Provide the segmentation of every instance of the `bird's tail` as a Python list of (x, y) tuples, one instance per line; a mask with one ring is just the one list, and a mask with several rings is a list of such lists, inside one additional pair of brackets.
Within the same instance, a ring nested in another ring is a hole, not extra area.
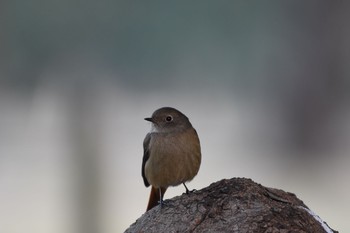
[(160, 190), (159, 192), (159, 188), (154, 188), (156, 187), (152, 186), (151, 189), (149, 200), (147, 208), (146, 212), (147, 211), (158, 205), (161, 198), (161, 196), (163, 201), (164, 193), (166, 192), (167, 188), (160, 188)]

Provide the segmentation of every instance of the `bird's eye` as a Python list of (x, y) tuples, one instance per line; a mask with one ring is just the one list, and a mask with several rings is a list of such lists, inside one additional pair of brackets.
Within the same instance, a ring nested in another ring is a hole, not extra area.
[(173, 119), (174, 118), (170, 115), (169, 115), (164, 119), (168, 122), (171, 122)]

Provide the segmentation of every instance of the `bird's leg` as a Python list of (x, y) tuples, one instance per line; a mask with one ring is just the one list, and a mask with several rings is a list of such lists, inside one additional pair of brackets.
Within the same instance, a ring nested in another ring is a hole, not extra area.
[(186, 190), (186, 194), (192, 193), (197, 190), (195, 190), (195, 189), (190, 191), (185, 184), (184, 182), (183, 184)]
[(159, 186), (159, 194), (160, 198), (159, 203), (161, 207), (165, 204), (164, 203), (161, 189)]
[(170, 202), (170, 200), (163, 200), (163, 197), (166, 189), (163, 188), (163, 192), (161, 187), (160, 189), (159, 187), (159, 194), (160, 198), (159, 202), (161, 209), (163, 206), (167, 206), (171, 207), (172, 206)]

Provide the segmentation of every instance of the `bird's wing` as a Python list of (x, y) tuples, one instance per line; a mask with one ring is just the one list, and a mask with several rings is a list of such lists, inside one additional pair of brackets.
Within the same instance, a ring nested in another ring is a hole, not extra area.
[(145, 165), (147, 161), (149, 158), (149, 146), (151, 138), (151, 133), (148, 133), (145, 138), (143, 144), (144, 151), (142, 163), (142, 175), (145, 186), (148, 187), (150, 185), (145, 175)]

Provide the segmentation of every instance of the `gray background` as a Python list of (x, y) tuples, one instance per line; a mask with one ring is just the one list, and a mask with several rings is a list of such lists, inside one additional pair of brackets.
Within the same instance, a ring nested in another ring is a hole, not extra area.
[[(349, 194), (350, 110), (349, 106), (350, 74), (350, 4), (345, 1), (180, 1), (173, 2), (119, 1), (85, 1), (69, 0), (32, 1), (4, 0), (0, 5), (0, 232), (66, 233), (87, 232), (122, 232), (144, 212), (148, 201), (149, 190), (144, 187), (141, 176), (142, 142), (151, 125), (142, 119), (150, 116), (155, 109), (164, 106), (171, 106), (179, 109), (189, 117), (201, 139), (203, 159), (199, 174), (187, 187), (199, 189), (223, 178), (246, 177), (267, 186), (283, 189), (294, 193), (332, 227), (342, 232), (350, 232), (348, 224)], [(165, 198), (183, 194), (183, 187), (169, 188)]]

